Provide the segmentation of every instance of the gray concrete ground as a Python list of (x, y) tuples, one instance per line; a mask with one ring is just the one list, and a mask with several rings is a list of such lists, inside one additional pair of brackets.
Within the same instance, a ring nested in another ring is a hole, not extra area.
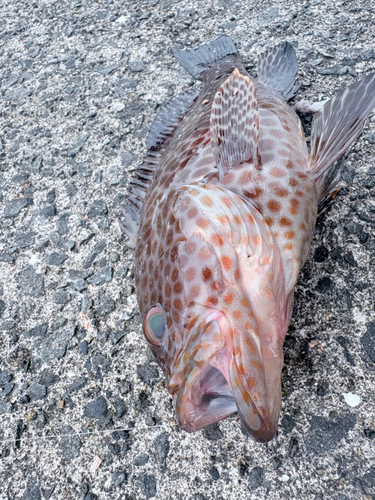
[[(118, 225), (119, 207), (125, 198), (129, 177), (143, 158), (146, 133), (158, 107), (195, 82), (171, 56), (171, 47), (194, 47), (224, 33), (232, 36), (252, 73), (259, 52), (286, 39), (295, 46), (299, 60), (300, 98), (319, 100), (332, 96), (341, 88), (375, 70), (375, 41), (374, 8), (371, 0), (333, 2), (329, 0), (293, 1), (188, 0), (0, 1), (0, 163), (1, 213), (0, 246), (0, 388), (0, 499), (191, 499), (298, 499), (369, 500), (375, 497), (375, 363), (375, 243), (375, 114), (370, 118), (360, 139), (345, 157), (344, 187), (329, 213), (318, 223), (312, 249), (297, 286), (295, 311), (285, 345), (282, 414), (278, 436), (266, 446), (255, 443), (242, 432), (238, 416), (190, 436), (178, 428), (161, 373), (145, 347), (136, 303), (132, 267), (132, 251), (127, 250)], [(311, 118), (303, 120), (308, 132)]]

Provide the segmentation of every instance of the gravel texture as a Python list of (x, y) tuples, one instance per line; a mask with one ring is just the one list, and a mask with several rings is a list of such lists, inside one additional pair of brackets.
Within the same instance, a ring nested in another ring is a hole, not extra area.
[[(286, 40), (295, 46), (299, 61), (300, 98), (316, 101), (329, 97), (358, 78), (375, 70), (375, 10), (370, 0), (346, 1), (314, 0), (261, 2), (234, 0), (72, 0), (31, 2), (3, 0), (0, 5), (0, 208), (0, 389), (0, 499), (22, 500), (59, 499), (131, 500), (148, 498), (181, 500), (296, 499), (369, 500), (375, 498), (375, 243), (375, 114), (371, 116), (360, 139), (345, 157), (344, 187), (328, 214), (318, 223), (311, 253), (298, 281), (293, 318), (285, 344), (282, 411), (278, 436), (267, 445), (259, 445), (243, 433), (237, 415), (191, 436), (179, 430), (161, 373), (151, 358), (142, 337), (132, 272), (132, 252), (125, 247), (118, 220), (130, 177), (144, 155), (147, 130), (159, 107), (180, 91), (197, 84), (171, 56), (171, 47), (195, 47), (224, 33), (232, 37), (252, 74), (260, 51)], [(359, 406), (349, 407), (342, 393), (352, 393), (360, 397)], [(302, 120), (308, 135), (311, 120), (309, 116)]]

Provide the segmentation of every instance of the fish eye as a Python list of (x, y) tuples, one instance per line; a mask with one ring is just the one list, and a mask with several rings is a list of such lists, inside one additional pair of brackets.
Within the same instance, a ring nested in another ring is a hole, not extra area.
[(152, 344), (156, 345), (160, 345), (163, 338), (165, 334), (167, 321), (165, 315), (163, 311), (160, 306), (156, 306), (151, 308), (146, 317), (144, 323), (144, 332), (147, 340)]

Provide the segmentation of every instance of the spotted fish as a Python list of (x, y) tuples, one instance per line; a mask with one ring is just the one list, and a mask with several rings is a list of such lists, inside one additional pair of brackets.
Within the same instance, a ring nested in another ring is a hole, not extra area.
[(334, 96), (314, 117), (309, 152), (298, 116), (288, 104), (299, 88), (294, 83), (297, 67), (297, 59), (292, 44), (284, 43), (266, 51), (259, 59), (256, 82), (249, 76), (230, 37), (219, 38), (194, 50), (174, 50), (174, 55), (191, 75), (203, 82), (201, 91), (191, 90), (174, 98), (156, 117), (147, 140), (148, 153), (131, 184), (128, 206), (122, 224), (130, 247), (135, 248), (135, 280), (144, 333), (154, 355), (164, 372), (180, 425), (188, 432), (197, 431), (238, 411), (244, 426), (255, 439), (264, 443), (275, 436), (280, 411), (283, 353), (282, 348), (292, 312), (296, 279), (308, 254), (319, 207), (327, 205), (337, 192), (340, 173), (338, 159), (360, 134), (365, 120), (375, 103), (375, 74), (370, 75)]

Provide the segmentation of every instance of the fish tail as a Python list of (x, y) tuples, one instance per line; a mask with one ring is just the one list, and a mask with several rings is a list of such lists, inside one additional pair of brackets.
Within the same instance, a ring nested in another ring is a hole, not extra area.
[(337, 191), (337, 185), (340, 179), (342, 163), (337, 161), (347, 149), (351, 146), (361, 133), (366, 119), (375, 105), (375, 73), (369, 75), (361, 81), (353, 84), (340, 92), (326, 103), (322, 109), (314, 116), (311, 134), (311, 149), (309, 161), (309, 170), (319, 189), (321, 197), (326, 197)]
[(229, 56), (237, 54), (237, 50), (231, 38), (227, 36), (221, 36), (207, 44), (204, 44), (194, 49), (185, 50), (173, 49), (172, 53), (181, 64), (195, 79), (204, 80), (204, 73), (211, 68), (216, 63), (225, 59)]
[(267, 50), (260, 56), (257, 69), (258, 81), (265, 86), (281, 92), (283, 96), (286, 100), (290, 100), (297, 92), (299, 85), (294, 85), (295, 78), (298, 67), (298, 63), (295, 51), (292, 45), (288, 41)]

